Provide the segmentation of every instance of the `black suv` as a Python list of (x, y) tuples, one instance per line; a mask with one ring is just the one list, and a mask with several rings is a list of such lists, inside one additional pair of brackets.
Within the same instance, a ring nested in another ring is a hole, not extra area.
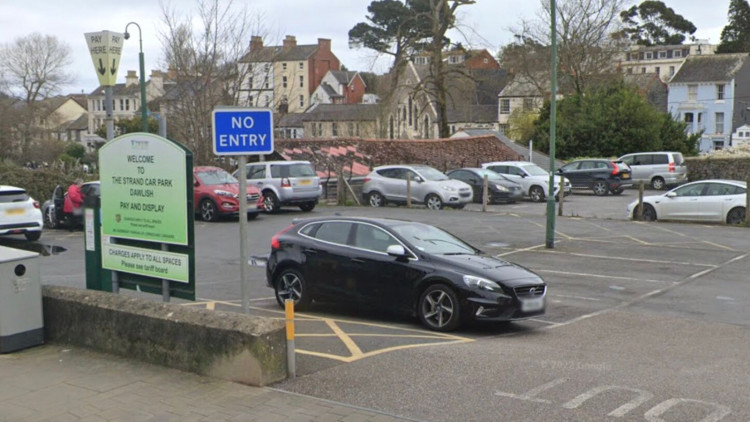
[(582, 159), (570, 162), (557, 170), (557, 173), (568, 179), (572, 185), (572, 189), (590, 189), (598, 196), (604, 196), (611, 192), (614, 196), (622, 193), (624, 189), (633, 185), (630, 168), (623, 162), (606, 159)]

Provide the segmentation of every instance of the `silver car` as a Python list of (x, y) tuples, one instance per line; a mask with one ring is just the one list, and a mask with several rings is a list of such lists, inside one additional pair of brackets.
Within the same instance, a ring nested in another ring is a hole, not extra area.
[(410, 186), (410, 196), (412, 202), (425, 204), (427, 208), (435, 210), (441, 209), (445, 206), (462, 209), (467, 203), (472, 202), (473, 195), (471, 186), (458, 180), (453, 180), (438, 170), (425, 165), (389, 165), (375, 168), (365, 179), (363, 187), (363, 196), (366, 202), (375, 207), (383, 206), (388, 203), (407, 204), (407, 182)]
[[(264, 208), (266, 212), (275, 213), (283, 206), (297, 206), (303, 211), (307, 212), (314, 209), (322, 194), (322, 188), (320, 180), (311, 163), (307, 161), (266, 161), (246, 164), (246, 177), (248, 185), (254, 185), (260, 190), (264, 198)], [(236, 178), (241, 177), (238, 170), (233, 174)]]
[(633, 153), (624, 155), (617, 160), (624, 161), (631, 169), (632, 182), (636, 183), (643, 182), (651, 185), (654, 190), (661, 190), (671, 186), (683, 184), (688, 181), (687, 172), (687, 168), (682, 154), (678, 152), (647, 152), (645, 153)]

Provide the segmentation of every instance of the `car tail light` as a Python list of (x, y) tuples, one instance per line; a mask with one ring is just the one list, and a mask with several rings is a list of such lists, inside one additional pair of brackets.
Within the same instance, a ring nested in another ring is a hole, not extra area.
[(284, 187), (291, 187), (291, 184), (289, 178), (282, 178), (281, 182), (281, 186)]
[(366, 177), (363, 179), (363, 183), (366, 183), (370, 181), (372, 179), (368, 177)]
[(618, 166), (615, 162), (611, 162), (612, 166), (614, 167), (611, 173), (614, 176), (616, 176), (619, 172), (620, 171)]
[(33, 201), (33, 204), (34, 208), (39, 209), (40, 207), (40, 205), (38, 201)]
[(668, 164), (668, 171), (671, 173), (675, 172), (675, 162), (674, 164), (673, 162)]
[(289, 225), (289, 226), (285, 228), (273, 236), (271, 240), (271, 244), (272, 250), (276, 250), (280, 249), (281, 245), (279, 240), (279, 236), (288, 231), (293, 227), (293, 225)]

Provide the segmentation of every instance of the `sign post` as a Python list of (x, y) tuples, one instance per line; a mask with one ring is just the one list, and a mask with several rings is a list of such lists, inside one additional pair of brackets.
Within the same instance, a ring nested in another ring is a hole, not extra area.
[[(234, 108), (224, 107), (213, 110), (213, 146), (215, 155), (231, 155), (238, 156), (239, 174), (239, 193), (247, 198), (246, 162), (246, 155), (258, 155), (269, 154), (273, 152), (273, 120), (271, 110), (266, 109)], [(239, 201), (240, 207), (240, 269), (242, 304), (243, 313), (249, 313), (249, 301), (246, 274), (246, 269), (248, 265), (247, 246), (247, 199)]]

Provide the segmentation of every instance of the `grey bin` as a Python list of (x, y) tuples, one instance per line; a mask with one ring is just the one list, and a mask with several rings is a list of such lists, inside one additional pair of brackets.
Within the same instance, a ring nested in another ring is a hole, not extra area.
[(7, 353), (42, 344), (44, 340), (41, 286), (40, 283), (39, 253), (31, 252), (0, 246), (0, 353)]

